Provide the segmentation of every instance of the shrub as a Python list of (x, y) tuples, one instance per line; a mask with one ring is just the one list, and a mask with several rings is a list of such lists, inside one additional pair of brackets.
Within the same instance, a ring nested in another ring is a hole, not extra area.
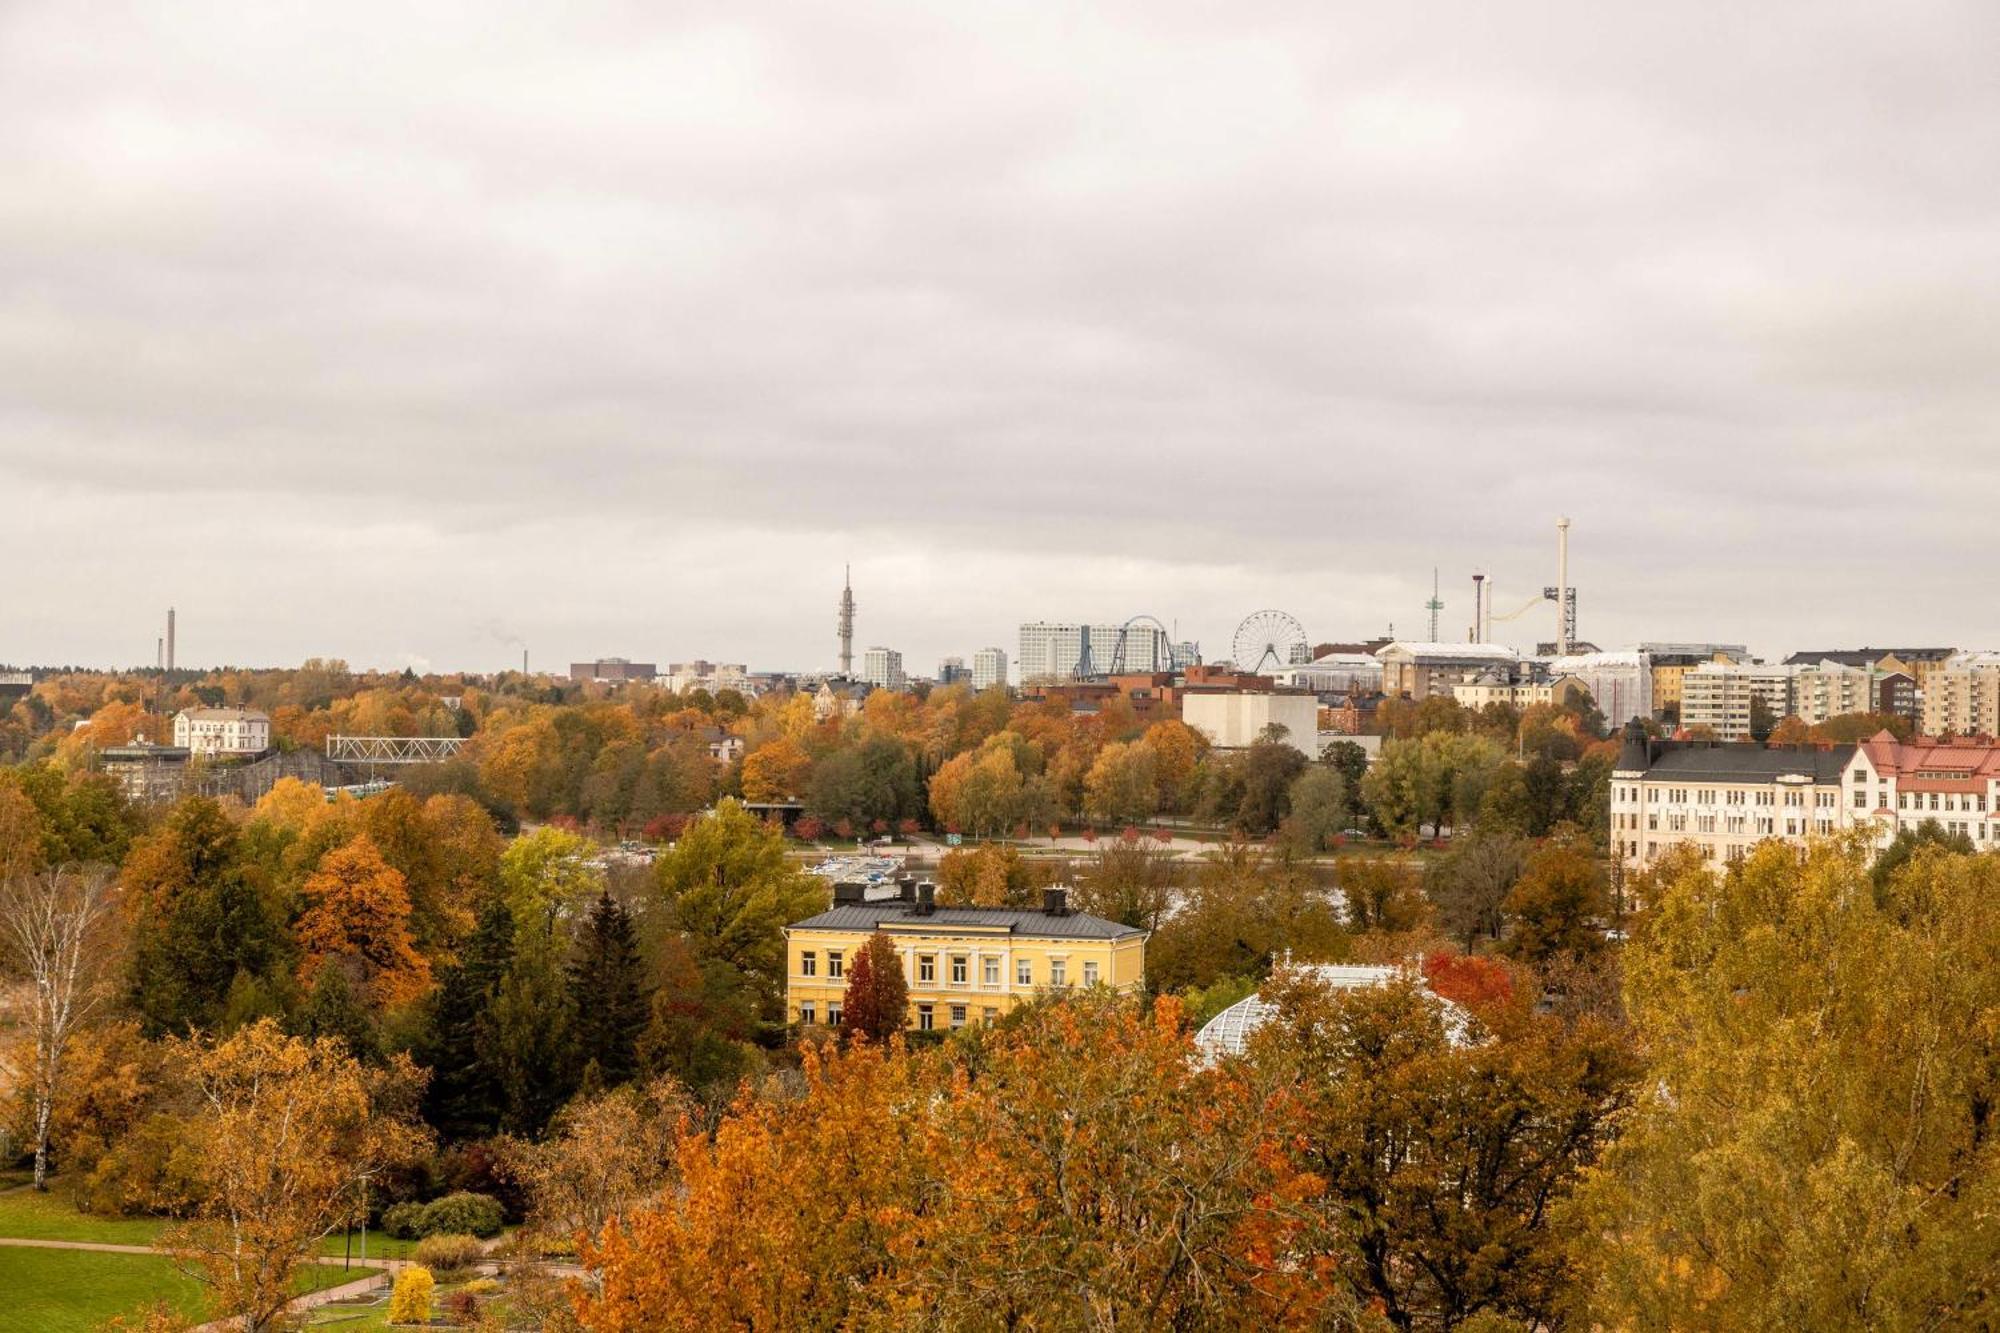
[(411, 1201), (396, 1204), (384, 1210), (381, 1216), (381, 1229), (394, 1238), (408, 1240), (416, 1239), (420, 1235), (425, 1207), (422, 1203)]
[(462, 1289), (448, 1295), (445, 1301), (445, 1313), (455, 1324), (466, 1325), (472, 1323), (479, 1314), (479, 1301), (475, 1295)]
[(486, 1239), (498, 1235), (503, 1226), (503, 1211), (499, 1202), (488, 1195), (465, 1192), (457, 1192), (433, 1201), (424, 1208), (418, 1234), (424, 1236), (458, 1232)]
[(461, 1289), (465, 1293), (475, 1296), (491, 1295), (497, 1293), (502, 1289), (502, 1285), (497, 1279), (489, 1277), (479, 1277), (466, 1282)]
[(473, 1236), (461, 1233), (438, 1233), (426, 1237), (416, 1245), (413, 1255), (414, 1262), (430, 1270), (435, 1274), (454, 1275), (474, 1267), (483, 1257), (483, 1250), (479, 1240)]
[(400, 1271), (395, 1278), (387, 1319), (393, 1324), (421, 1324), (430, 1322), (434, 1282), (432, 1273), (420, 1266), (410, 1266)]

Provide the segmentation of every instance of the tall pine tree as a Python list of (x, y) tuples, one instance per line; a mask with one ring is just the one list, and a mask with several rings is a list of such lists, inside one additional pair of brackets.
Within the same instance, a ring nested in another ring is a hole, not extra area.
[(609, 1088), (631, 1080), (637, 1069), (637, 1041), (649, 1021), (644, 970), (631, 917), (625, 907), (604, 891), (594, 903), (584, 921), (569, 964), (568, 982), (573, 1018), (573, 1058), (586, 1070), (593, 1062), (603, 1087)]
[(488, 1010), (514, 955), (514, 920), (502, 896), (493, 893), (483, 905), (475, 929), (458, 962), (443, 971), (432, 999), (432, 1016), (425, 1056), (433, 1072), (427, 1095), (426, 1116), (448, 1138), (477, 1137), (492, 1133), (500, 1124), (506, 1098), (499, 1073), (482, 1050), (481, 1032), (490, 1021)]

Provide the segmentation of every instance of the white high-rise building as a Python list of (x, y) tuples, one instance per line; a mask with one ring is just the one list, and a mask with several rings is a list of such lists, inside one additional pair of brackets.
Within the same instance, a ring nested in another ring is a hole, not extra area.
[(997, 685), (1005, 686), (1008, 679), (1008, 658), (1004, 650), (996, 647), (988, 647), (977, 651), (973, 656), (971, 668), (971, 682), (974, 690), (984, 690)]
[(898, 650), (877, 646), (866, 649), (860, 678), (866, 683), (876, 687), (896, 691), (904, 690), (907, 684), (902, 655)]
[(1126, 672), (1151, 672), (1172, 670), (1172, 651), (1166, 635), (1153, 626), (1133, 625), (1128, 629), (1120, 624), (1084, 625), (1071, 623), (1033, 622), (1020, 625), (1020, 653), (1017, 660), (1022, 684), (1067, 680), (1080, 674), (1085, 637), (1088, 633), (1090, 674), (1104, 675), (1115, 666)]

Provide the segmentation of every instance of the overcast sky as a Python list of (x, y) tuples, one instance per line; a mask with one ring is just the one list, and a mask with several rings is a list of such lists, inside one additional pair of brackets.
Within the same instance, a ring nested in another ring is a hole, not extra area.
[[(371, 666), (490, 669), (609, 655), (830, 668), (842, 562), (854, 563), (859, 643), (897, 646), (916, 672), (991, 643), (1014, 653), (1019, 620), (1160, 617), (1220, 658), (1240, 617), (1266, 605), (1292, 611), (1316, 640), (1423, 632), (1433, 565), (1444, 578), (1443, 638), (1464, 637), (1475, 568), (1494, 577), (1503, 613), (1554, 579), (1554, 518), (1569, 513), (1582, 635), (1608, 647), (1667, 637), (1742, 640), (1763, 651), (1893, 642), (2000, 647), (1993, 579), (2000, 443), (2000, 5), (1855, 0), (1802, 3), (1118, 4), (87, 4), (5, 0), (0, 17), (0, 662), (149, 664), (166, 605), (178, 605), (182, 663), (290, 664), (324, 654)], [(1519, 647), (1552, 634), (1546, 605), (1500, 628)]]

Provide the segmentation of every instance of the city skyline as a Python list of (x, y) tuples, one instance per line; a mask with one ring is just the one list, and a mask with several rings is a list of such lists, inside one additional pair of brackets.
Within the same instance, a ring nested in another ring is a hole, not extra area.
[[(2000, 181), (1966, 167), (2000, 151), (1999, 12), (1975, 4), (1814, 6), (1809, 27), (1712, 3), (1634, 14), (1576, 2), (1369, 12), (1155, 5), (1090, 13), (682, 10), (552, 18), (478, 8), (297, 13), (27, 3), (0, 16), (0, 150), (20, 187), (0, 207), (0, 357), (1, 659), (110, 666), (151, 663), (164, 606), (180, 606), (183, 662), (285, 665), (322, 655), (374, 666), (489, 670), (612, 653), (822, 667), (840, 562), (853, 560), (861, 637), (922, 664), (1010, 641), (1021, 620), (1159, 617), (1215, 657), (1242, 615), (1283, 607), (1320, 640), (1419, 630), (1433, 566), (1444, 571), (1443, 638), (1464, 636), (1474, 570), (1493, 576), (1499, 610), (1554, 580), (1549, 519), (1569, 513), (1583, 639), (1740, 639), (1767, 655), (1826, 642), (2000, 643), (1978, 550), (2000, 461), (1991, 310), (2000, 307)], [(1548, 636), (1540, 612), (1495, 633), (1525, 647)]]

